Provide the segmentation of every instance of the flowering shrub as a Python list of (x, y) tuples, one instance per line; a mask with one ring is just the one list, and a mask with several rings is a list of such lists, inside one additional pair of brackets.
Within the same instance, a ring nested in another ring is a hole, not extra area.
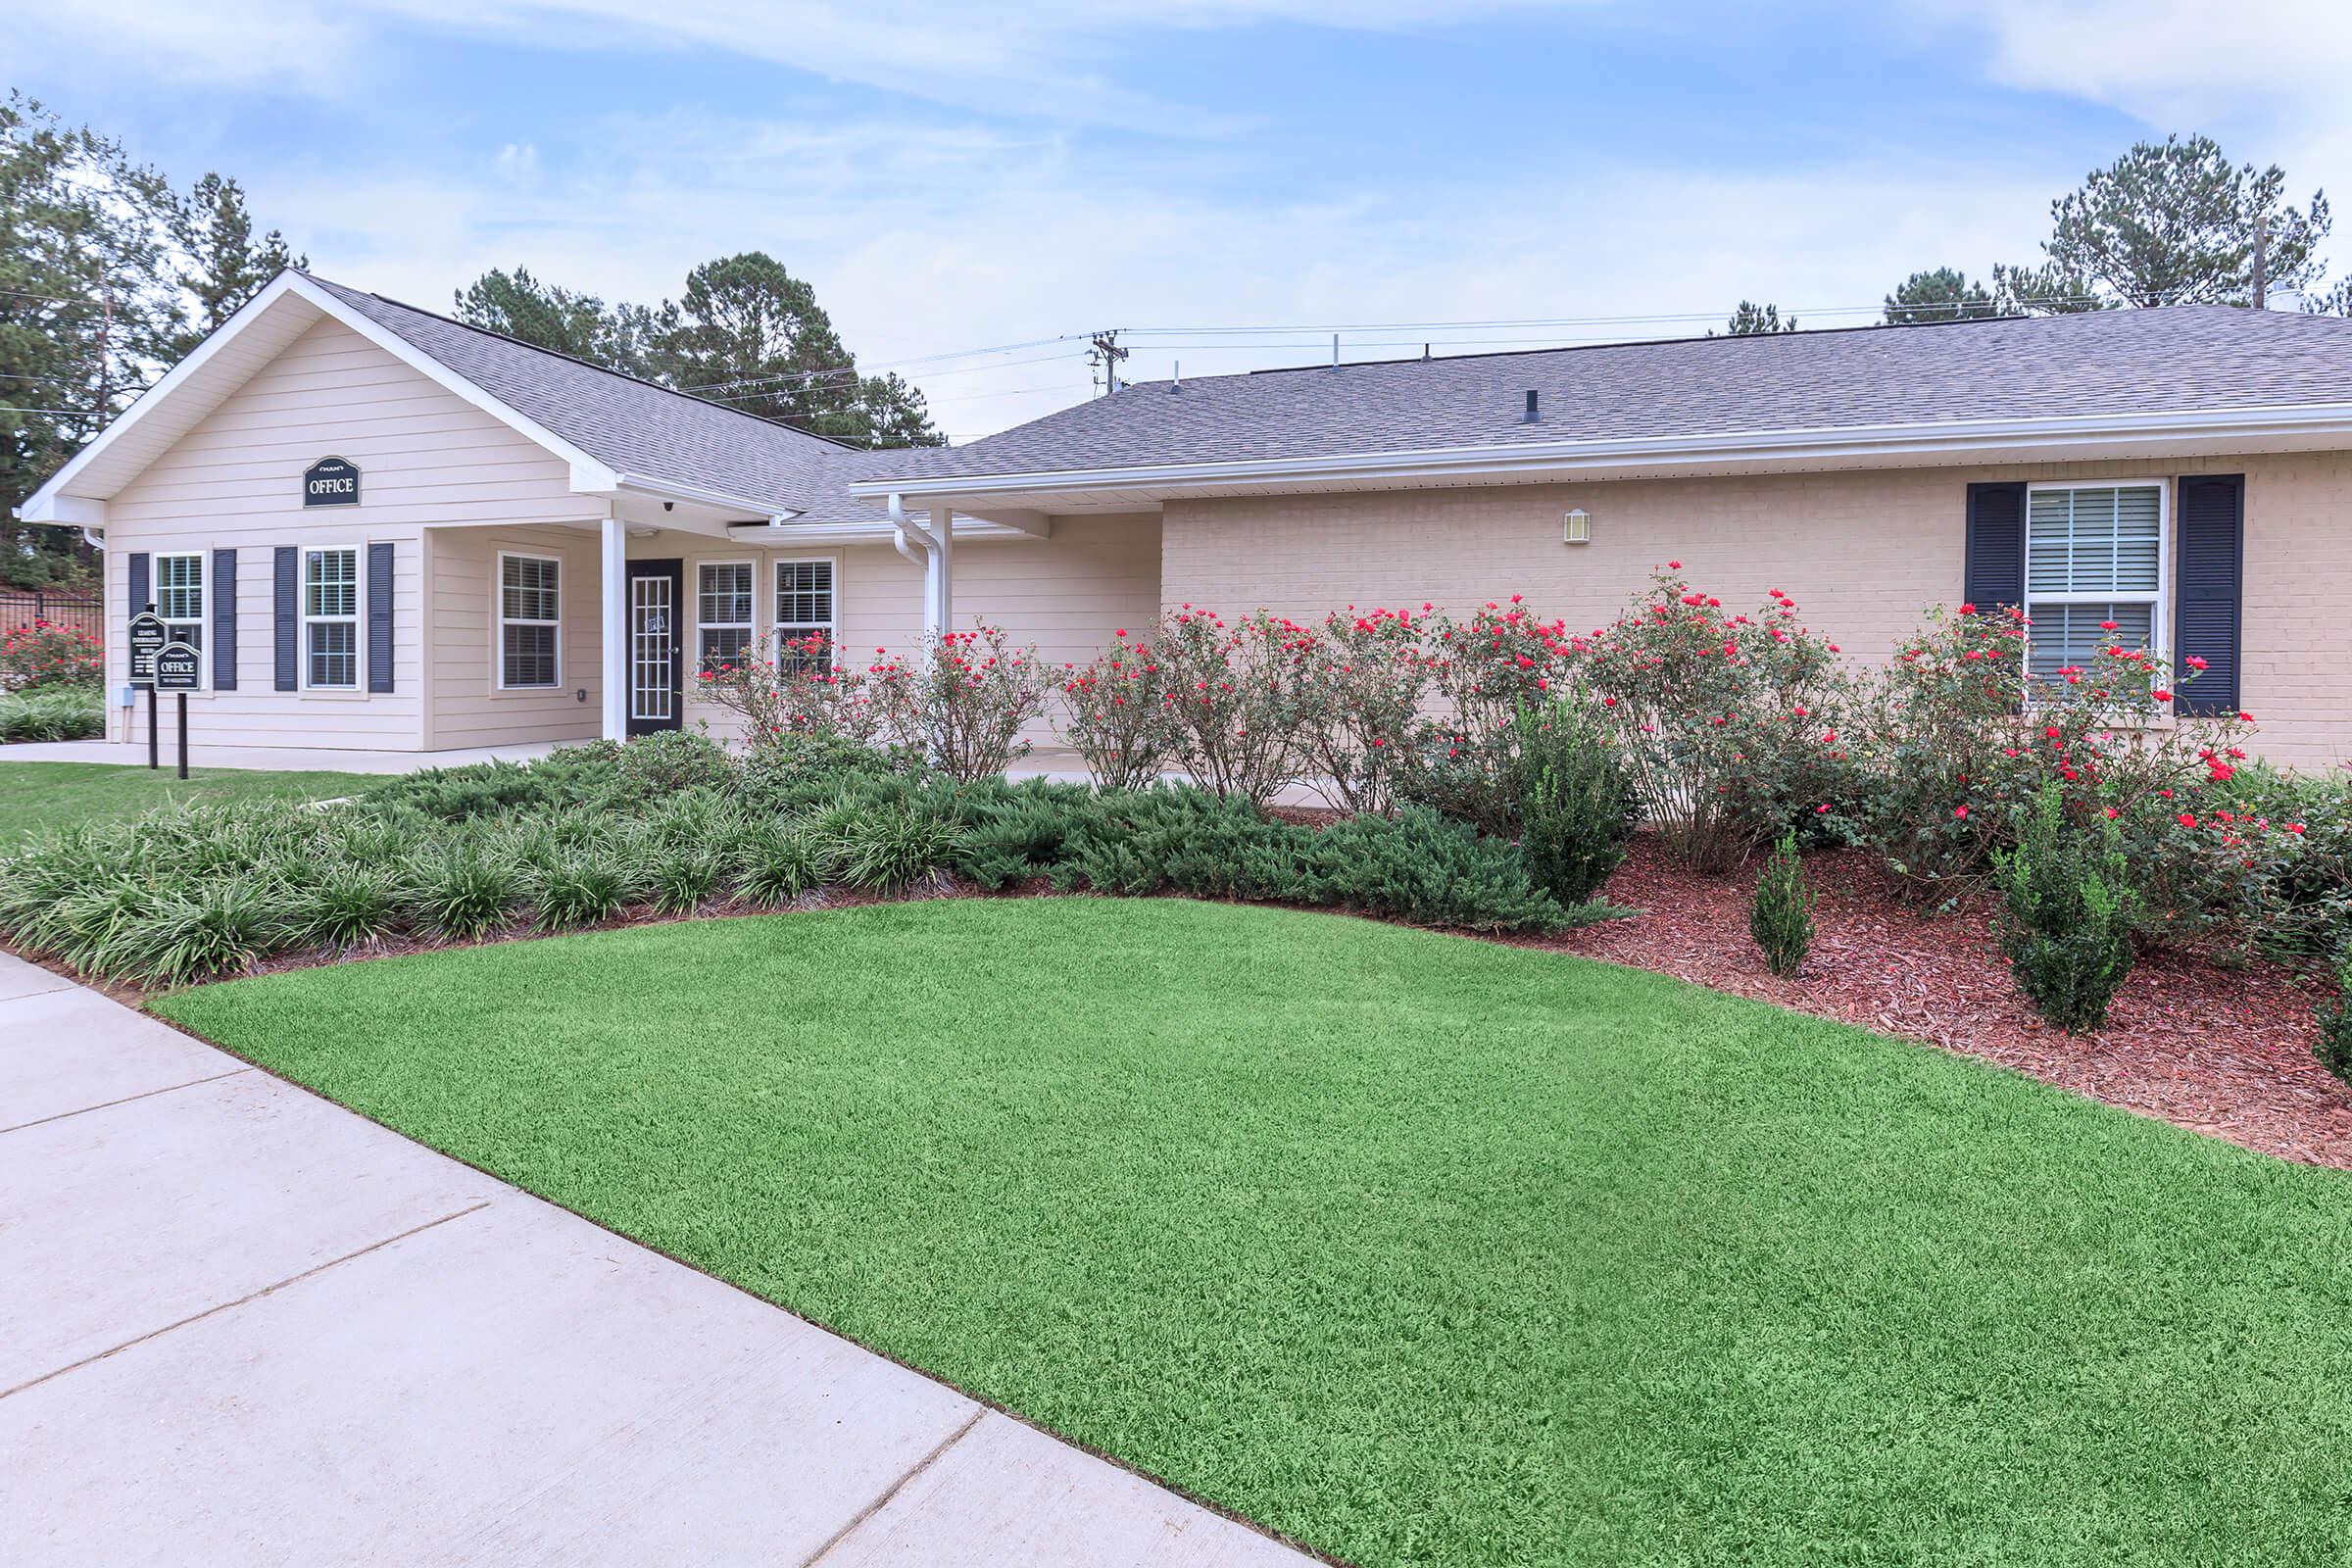
[(883, 713), (883, 726), (899, 744), (926, 753), (949, 777), (966, 782), (997, 776), (1031, 748), (1019, 731), (1044, 714), (1053, 682), (1050, 670), (1039, 662), (1034, 648), (1013, 646), (1003, 628), (976, 622), (973, 630), (939, 634), (919, 661), (884, 657), (866, 674)]
[(1149, 643), (1134, 640), (1121, 628), (1113, 644), (1085, 666), (1066, 665), (1061, 691), (1064, 715), (1060, 735), (1086, 761), (1097, 788), (1139, 789), (1157, 781), (1177, 742), (1177, 725), (1169, 705), (1167, 672)]
[[(1918, 893), (1950, 893), (1983, 877), (1995, 853), (2013, 844), (2045, 786), (2055, 789), (2063, 809), (2075, 823), (2113, 822), (2130, 861), (2141, 868), (2142, 916), (2163, 924), (2174, 910), (2241, 902), (2243, 893), (2217, 891), (2212, 878), (2238, 881), (2242, 833), (2217, 834), (2199, 807), (2206, 791), (2229, 783), (2247, 755), (2240, 743), (2253, 721), (2248, 713), (2173, 723), (2167, 666), (2148, 650), (2116, 643), (2097, 648), (2088, 665), (2061, 667), (2048, 679), (2028, 679), (2031, 621), (2014, 608), (1988, 614), (1965, 604), (1952, 613), (1932, 612), (1929, 625), (1904, 643), (1872, 687), (1861, 728), (1869, 786), (1859, 808), (1865, 836), (1903, 884)], [(2194, 660), (2180, 684), (2197, 678)]]
[(1394, 800), (1394, 775), (1424, 720), (1422, 709), (1436, 671), (1418, 637), (1419, 628), (1409, 611), (1332, 612), (1305, 641), (1297, 662), (1298, 745), (1303, 769), (1321, 782), (1330, 804), (1351, 811), (1386, 811)]
[(1419, 638), (1434, 711), (1395, 765), (1396, 792), (1400, 799), (1429, 806), (1490, 833), (1516, 835), (1518, 713), (1544, 707), (1565, 678), (1583, 644), (1566, 633), (1563, 622), (1541, 622), (1515, 594), (1506, 602), (1488, 602), (1465, 625), (1433, 613), (1427, 605)]
[(2321, 1037), (2315, 1045), (2315, 1054), (2325, 1068), (2339, 1079), (2352, 1084), (2352, 957), (2348, 957), (2336, 970), (2337, 994), (2331, 999), (2324, 999), (2315, 1007)]
[(96, 687), (104, 684), (102, 642), (79, 629), (38, 618), (0, 634), (0, 690), (19, 691), (58, 686)]
[(1517, 751), (1511, 773), (1520, 852), (1533, 881), (1564, 906), (1581, 904), (1596, 896), (1623, 859), (1638, 819), (1638, 805), (1614, 736), (1589, 699), (1556, 694), (1543, 708), (1521, 708), (1513, 720)]
[(1231, 627), (1215, 612), (1187, 605), (1163, 619), (1157, 643), (1167, 681), (1164, 700), (1173, 721), (1175, 759), (1198, 783), (1221, 798), (1240, 798), (1263, 806), (1303, 771), (1301, 669), (1312, 643), (1304, 628), (1260, 610)]
[(843, 737), (863, 743), (872, 741), (880, 731), (886, 714), (871, 693), (865, 676), (839, 663), (823, 632), (785, 641), (780, 664), (752, 655), (698, 674), (698, 692), (702, 699), (742, 717), (746, 739), (756, 745), (789, 735)]
[(1669, 855), (1696, 870), (1725, 871), (1783, 829), (1806, 801), (1824, 801), (1846, 758), (1838, 727), (1833, 645), (1819, 641), (1797, 619), (1796, 603), (1776, 590), (1755, 615), (1726, 613), (1719, 599), (1689, 587), (1674, 562), (1654, 576), (1649, 593), (1580, 648), (1582, 671), (1616, 725), (1645, 813), (1658, 827)]

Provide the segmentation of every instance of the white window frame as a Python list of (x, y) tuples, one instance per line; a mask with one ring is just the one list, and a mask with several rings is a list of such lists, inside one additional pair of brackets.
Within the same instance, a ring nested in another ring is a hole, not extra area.
[[(745, 657), (756, 658), (760, 645), (759, 630), (759, 562), (751, 557), (692, 561), (694, 607), (696, 611), (693, 672), (697, 676), (709, 667), (704, 644), (707, 633), (715, 630), (742, 630), (745, 634)], [(747, 618), (741, 621), (710, 621), (703, 618), (704, 602), (700, 576), (706, 568), (740, 567), (748, 571)]]
[[(564, 649), (563, 622), (565, 562), (559, 556), (535, 551), (497, 551), (493, 585), (494, 638), (491, 651), (496, 690), (537, 694), (559, 692), (564, 684), (563, 661)], [(553, 620), (529, 617), (511, 617), (506, 613), (504, 588), (505, 564), (511, 560), (532, 561), (553, 565), (556, 570), (556, 614)], [(511, 625), (551, 625), (556, 629), (553, 642), (554, 667), (552, 679), (544, 684), (510, 684), (505, 657), (505, 629)]]
[[(367, 650), (363, 625), (366, 589), (367, 551), (363, 545), (304, 545), (299, 556), (298, 601), (300, 691), (335, 694), (365, 693)], [(353, 610), (349, 615), (312, 614), (310, 608), (310, 565), (313, 558), (332, 552), (348, 553), (353, 559)], [(322, 624), (350, 624), (353, 629), (353, 680), (348, 684), (322, 684), (313, 681), (312, 628)]]
[[(172, 632), (172, 627), (191, 625), (197, 627), (201, 690), (210, 691), (212, 687), (213, 629), (211, 564), (209, 549), (155, 552), (150, 562), (150, 601), (156, 604), (158, 616), (166, 621), (168, 642), (180, 640)], [(163, 610), (163, 563), (172, 560), (189, 560), (195, 563), (195, 588), (198, 596), (197, 612), (193, 617), (173, 617), (165, 615)]]
[[(2025, 534), (2023, 545), (2024, 613), (2031, 619), (2035, 604), (2106, 604), (2142, 601), (2148, 595), (2107, 591), (2071, 591), (2036, 595), (2031, 586), (2033, 570), (2031, 518), (2033, 499), (2036, 493), (2154, 488), (2158, 493), (2157, 578), (2151, 612), (2150, 650), (2160, 662), (2169, 660), (2174, 479), (2141, 477), (2029, 482), (2021, 524)], [(2030, 692), (2032, 627), (2023, 653)]]
[[(770, 617), (767, 638), (779, 669), (785, 662), (784, 645), (787, 628), (799, 636), (820, 628), (826, 635), (828, 652), (839, 669), (842, 656), (840, 629), (842, 572), (838, 555), (777, 557), (772, 560), (769, 574), (768, 606)], [(824, 564), (830, 572), (828, 599), (830, 618), (824, 622), (803, 621), (785, 621), (778, 612), (783, 592), (781, 577), (785, 566)]]

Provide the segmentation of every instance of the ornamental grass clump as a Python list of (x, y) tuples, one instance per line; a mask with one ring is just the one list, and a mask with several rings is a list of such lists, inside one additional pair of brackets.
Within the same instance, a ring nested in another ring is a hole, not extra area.
[(1669, 858), (1698, 872), (1721, 873), (1740, 863), (1819, 803), (1838, 798), (1838, 779), (1850, 763), (1840, 730), (1837, 647), (1816, 637), (1799, 621), (1796, 602), (1776, 589), (1753, 615), (1725, 612), (1721, 600), (1690, 587), (1673, 562), (1653, 576), (1651, 589), (1611, 625), (1582, 644), (1581, 669), (1616, 727), (1643, 814), (1656, 827)]
[(414, 902), (413, 888), (403, 865), (340, 859), (318, 867), (316, 877), (288, 897), (284, 916), (292, 945), (347, 948), (386, 937), (398, 929)]
[(1791, 832), (1778, 840), (1761, 873), (1751, 902), (1749, 928), (1771, 973), (1791, 978), (1800, 972), (1815, 933), (1813, 915), (1816, 901), (1799, 858), (1795, 835)]
[(1622, 862), (1639, 817), (1639, 805), (1612, 730), (1599, 720), (1590, 698), (1557, 696), (1543, 705), (1521, 707), (1513, 721), (1516, 744), (1510, 778), (1521, 857), (1534, 883), (1563, 906), (1583, 904), (1596, 895)]
[(443, 939), (462, 942), (477, 940), (513, 919), (524, 896), (522, 871), (512, 858), (478, 843), (463, 842), (445, 846), (440, 854), (420, 857), (413, 868), (414, 889), (412, 906), (420, 925)]
[(2101, 815), (2084, 824), (2070, 819), (2062, 791), (2052, 782), (2038, 791), (2014, 849), (1994, 853), (1999, 901), (1996, 928), (2019, 987), (2046, 1020), (2072, 1034), (2099, 1029), (2132, 963), (2133, 902), (2129, 869), (2113, 823)]
[(977, 622), (971, 631), (944, 632), (931, 639), (920, 659), (884, 658), (868, 671), (868, 680), (884, 714), (884, 729), (894, 741), (930, 760), (939, 770), (960, 783), (1000, 776), (1032, 747), (1021, 731), (1044, 715), (1054, 684), (1052, 671), (1040, 662), (1034, 647), (1015, 646), (1003, 628)]
[(1097, 789), (1144, 789), (1158, 781), (1174, 751), (1178, 729), (1168, 702), (1168, 673), (1151, 643), (1132, 639), (1127, 629), (1116, 630), (1113, 644), (1085, 666), (1067, 665), (1061, 687), (1061, 737), (1086, 762)]

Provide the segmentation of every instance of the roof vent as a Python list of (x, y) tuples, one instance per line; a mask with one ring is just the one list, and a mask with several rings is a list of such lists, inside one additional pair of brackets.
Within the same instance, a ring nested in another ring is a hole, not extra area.
[(1525, 404), (1522, 422), (1532, 424), (1540, 421), (1539, 407), (1539, 392), (1530, 388), (1525, 395)]

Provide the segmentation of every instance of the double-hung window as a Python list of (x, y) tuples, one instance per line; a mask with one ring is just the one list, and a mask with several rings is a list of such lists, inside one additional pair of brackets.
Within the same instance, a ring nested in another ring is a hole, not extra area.
[(200, 552), (158, 554), (154, 559), (154, 602), (158, 617), (165, 622), (168, 641), (179, 642), (201, 651), (204, 644), (206, 606), (206, 557)]
[(2166, 629), (2164, 612), (2165, 539), (2168, 513), (2166, 485), (2151, 480), (2077, 485), (2034, 485), (2028, 490), (2026, 610), (2031, 621), (2030, 673), (2038, 679), (2057, 680), (2063, 670), (2089, 668), (2101, 650), (2112, 647), (2163, 652)]
[(751, 562), (704, 563), (697, 567), (697, 621), (699, 669), (707, 675), (743, 662), (753, 644), (754, 566)]
[(779, 668), (832, 670), (837, 635), (835, 565), (830, 559), (776, 562), (775, 568), (775, 630), (778, 647), (777, 662)]
[(518, 555), (500, 556), (499, 651), (499, 683), (503, 689), (554, 688), (560, 681), (560, 563), (557, 559)]
[(357, 690), (359, 686), (359, 551), (354, 548), (305, 549), (302, 609), (305, 688), (313, 690)]

